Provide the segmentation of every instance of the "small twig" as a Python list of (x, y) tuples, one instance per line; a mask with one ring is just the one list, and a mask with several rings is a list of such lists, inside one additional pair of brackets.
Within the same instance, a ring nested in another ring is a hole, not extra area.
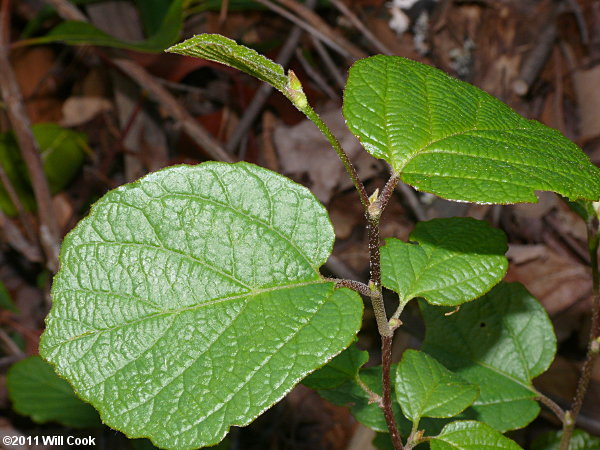
[(322, 44), (318, 39), (311, 35), (311, 38), (317, 52), (323, 61), (329, 72), (336, 83), (341, 90), (343, 90), (345, 86), (345, 80), (338, 69), (338, 68), (325, 48)]
[(44, 0), (53, 6), (56, 10), (60, 17), (70, 20), (88, 22), (87, 17), (74, 5), (64, 0)]
[(577, 0), (566, 0), (570, 7), (572, 12), (575, 17), (580, 34), (581, 40), (583, 44), (587, 45), (589, 41), (589, 34), (584, 16), (581, 8)]
[(276, 0), (281, 4), (296, 14), (322, 33), (342, 48), (353, 58), (358, 59), (364, 58), (369, 55), (334, 31), (320, 16), (310, 9), (295, 0)]
[(568, 450), (573, 431), (579, 414), (581, 410), (585, 396), (592, 374), (592, 370), (600, 352), (600, 343), (599, 339), (600, 331), (600, 276), (598, 262), (598, 250), (600, 239), (598, 217), (591, 219), (587, 224), (588, 234), (588, 245), (590, 257), (590, 262), (592, 274), (592, 290), (593, 294), (592, 307), (592, 320), (589, 339), (587, 355), (583, 365), (576, 392), (571, 409), (565, 413), (563, 424), (563, 433), (560, 444), (560, 450)]
[(361, 282), (353, 280), (347, 279), (326, 278), (326, 280), (335, 282), (336, 287), (346, 287), (351, 289), (355, 291), (360, 294), (370, 298), (372, 296), (372, 292), (367, 285)]
[(43, 259), (42, 255), (40, 252), (39, 248), (27, 240), (22, 234), (19, 228), (10, 220), (4, 214), (0, 208), (0, 230), (2, 232), (5, 242), (19, 252), (30, 261), (40, 263)]
[(161, 104), (171, 117), (181, 124), (186, 133), (193, 139), (214, 159), (229, 162), (233, 162), (233, 158), (222, 147), (191, 115), (175, 98), (142, 67), (130, 60), (117, 58), (112, 61), (119, 69), (135, 81), (141, 86), (156, 100)]
[[(31, 129), (31, 123), (27, 114), (17, 80), (9, 59), (9, 42), (1, 41), (0, 46), (0, 91), (7, 108), (7, 113), (15, 134), (24, 161), (28, 170), (38, 210), (39, 225), (40, 229), (39, 237), (46, 256), (46, 263), (49, 270), (55, 272), (58, 268), (59, 227), (52, 205), (52, 201), (48, 184), (43, 168), (39, 148)], [(9, 2), (5, 0), (2, 5), (2, 23), (4, 28), (9, 22), (7, 18)], [(1, 32), (0, 37), (4, 36), (5, 32)]]
[(3, 328), (0, 328), (0, 342), (5, 351), (8, 355), (13, 356), (20, 358), (24, 357), (25, 353), (18, 347), (6, 332)]
[(331, 0), (331, 2), (356, 28), (373, 46), (377, 52), (388, 55), (392, 55), (394, 53), (378, 39), (362, 22), (341, 0)]
[(532, 84), (537, 78), (547, 61), (556, 40), (557, 32), (555, 24), (552, 22), (542, 33), (539, 38), (536, 45), (533, 49), (527, 56), (521, 67), (519, 78), (513, 82), (513, 89), (516, 94), (522, 96), (526, 95), (529, 91)]
[(330, 30), (329, 26), (322, 22), (326, 27), (323, 29), (319, 28), (319, 25), (314, 26), (306, 21), (299, 18), (287, 10), (269, 0), (255, 0), (264, 6), (289, 20), (311, 34), (315, 35), (327, 45), (341, 54), (345, 57), (358, 59), (364, 56), (357, 57), (352, 54), (352, 52), (336, 41), (338, 40), (326, 34), (325, 30)]
[(360, 377), (358, 374), (355, 377), (355, 381), (358, 385), (364, 392), (368, 394), (369, 398), (369, 403), (376, 403), (379, 407), (383, 407), (383, 401), (382, 397), (369, 388)]
[(330, 98), (335, 101), (339, 101), (339, 96), (327, 83), (324, 78), (320, 75), (318, 71), (314, 69), (298, 49), (296, 52), (296, 57), (300, 62), (304, 70), (307, 74), (318, 87)]

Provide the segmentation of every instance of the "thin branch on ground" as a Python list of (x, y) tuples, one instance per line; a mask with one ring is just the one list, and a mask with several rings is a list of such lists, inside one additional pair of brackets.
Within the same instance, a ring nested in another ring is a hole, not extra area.
[[(10, 42), (3, 40), (6, 34), (3, 30), (0, 34), (1, 41), (0, 46), (0, 91), (6, 105), (6, 110), (18, 143), (20, 151), (27, 168), (31, 182), (37, 206), (39, 222), (39, 238), (46, 257), (46, 265), (50, 271), (55, 272), (58, 268), (59, 229), (57, 220), (54, 212), (49, 186), (45, 175), (38, 145), (32, 132), (30, 119), (27, 114), (16, 76), (12, 68), (9, 57)], [(9, 28), (9, 13), (10, 1), (5, 1), (2, 5), (2, 27)]]
[(337, 66), (323, 45), (318, 39), (311, 35), (312, 42), (319, 55), (327, 68), (331, 76), (335, 81), (338, 86), (342, 91), (345, 87), (345, 79), (340, 72)]
[(0, 208), (0, 232), (5, 242), (25, 257), (29, 261), (38, 263), (43, 261), (43, 257), (39, 248), (25, 238), (18, 227), (9, 219), (5, 215)]
[(358, 31), (360, 31), (367, 41), (369, 41), (377, 52), (388, 55), (393, 55), (393, 52), (374, 35), (352, 11), (340, 0), (331, 0), (331, 3), (351, 22)]
[(331, 99), (335, 101), (339, 101), (340, 97), (328, 84), (326, 81), (317, 70), (315, 70), (298, 49), (296, 52), (296, 57), (300, 62), (304, 70), (312, 81)]
[(352, 58), (361, 59), (368, 56), (365, 52), (353, 44), (338, 33), (323, 20), (320, 16), (310, 9), (295, 0), (277, 0), (280, 4), (284, 6), (318, 30), (323, 34), (327, 35), (331, 40), (335, 42), (347, 52)]

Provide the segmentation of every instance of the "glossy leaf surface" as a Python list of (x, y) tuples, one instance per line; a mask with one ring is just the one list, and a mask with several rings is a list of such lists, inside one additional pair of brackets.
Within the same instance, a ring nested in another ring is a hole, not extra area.
[(382, 285), (398, 293), (402, 304), (416, 297), (422, 297), (432, 304), (450, 306), (455, 306), (483, 295), (502, 279), (509, 264), (504, 254), (507, 249), (506, 238), (503, 232), (490, 226), (485, 222), (469, 218), (450, 218), (448, 219), (436, 219), (426, 222), (419, 222), (410, 236), (409, 240), (418, 244), (405, 243), (395, 238), (386, 239), (386, 245), (381, 249)]
[(242, 71), (258, 79), (268, 83), (280, 91), (285, 91), (289, 78), (285, 75), (283, 67), (253, 50), (223, 36), (215, 34), (202, 34), (189, 39), (166, 50), (174, 53), (206, 59), (224, 64)]
[(362, 301), (356, 293), (347, 289), (336, 290), (333, 283), (323, 280), (318, 271), (331, 252), (334, 235), (326, 210), (307, 189), (276, 173), (245, 163), (232, 164), (208, 162), (195, 166), (178, 166), (164, 169), (106, 194), (66, 238), (61, 251), (61, 270), (55, 278), (52, 293), (53, 305), (41, 343), (41, 352), (76, 389), (82, 398), (96, 406), (106, 424), (133, 437), (150, 437), (159, 447), (184, 449), (214, 444), (223, 438), (231, 425), (245, 425), (282, 397), (305, 376), (328, 361), (351, 343), (361, 325)]
[(445, 426), (441, 433), (430, 441), (431, 450), (521, 450), (520, 446), (491, 427), (483, 423), (475, 421), (456, 421)]
[(20, 414), (28, 416), (37, 423), (56, 422), (69, 427), (93, 427), (100, 426), (101, 422), (97, 412), (94, 408), (77, 397), (69, 383), (57, 375), (49, 364), (38, 356), (33, 356), (20, 361), (12, 365), (7, 374), (7, 388), (14, 410)]
[(535, 190), (554, 191), (572, 199), (583, 198), (596, 201), (600, 196), (600, 171), (578, 147), (557, 131), (522, 117), (494, 97), (468, 84), (448, 76), (438, 69), (401, 57), (380, 55), (358, 61), (350, 70), (345, 93), (343, 110), (349, 127), (373, 156), (386, 160), (403, 181), (418, 189), (452, 200), (492, 203), (536, 202)]
[(483, 297), (472, 302), (462, 305), (459, 311), (447, 316), (448, 308), (435, 307), (419, 302), (426, 326), (426, 335), (422, 350), (435, 358), (446, 367), (470, 382), (479, 386), (480, 396), (464, 414), (468, 417), (485, 422), (500, 431), (504, 431), (524, 427), (538, 415), (540, 408), (535, 399), (536, 395), (531, 380), (545, 371), (553, 360), (556, 349), (556, 340), (552, 325), (544, 308), (518, 283), (501, 283)]
[(479, 394), (478, 388), (447, 369), (434, 359), (425, 353), (409, 349), (404, 352), (395, 374), (395, 387), (397, 400), (400, 405), (405, 416), (413, 422), (417, 424), (422, 417), (448, 418), (457, 415), (473, 403)]

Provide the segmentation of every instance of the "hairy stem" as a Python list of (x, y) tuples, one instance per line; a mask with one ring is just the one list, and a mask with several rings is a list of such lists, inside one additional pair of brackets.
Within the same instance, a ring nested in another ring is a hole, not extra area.
[(382, 371), (383, 393), (382, 399), (384, 403), (382, 407), (386, 421), (393, 445), (395, 450), (402, 450), (403, 446), (395, 420), (392, 407), (391, 388), (390, 371), (391, 367), (392, 345), (393, 336), (382, 336)]
[(371, 299), (382, 343), (382, 388), (383, 392), (381, 405), (394, 448), (398, 450), (402, 450), (403, 446), (393, 413), (392, 404), (390, 371), (391, 371), (392, 344), (394, 331), (390, 326), (387, 317), (382, 293), (380, 255), (380, 217), (387, 204), (398, 181), (398, 177), (394, 174), (387, 183), (378, 197), (369, 201), (367, 213), (369, 240), (370, 268), (371, 272), (369, 288), (372, 292)]
[(345, 287), (349, 288), (362, 295), (370, 298), (372, 296), (372, 292), (367, 285), (361, 282), (353, 280), (345, 279), (329, 278), (325, 278), (329, 281), (334, 281), (337, 287)]
[(319, 129), (327, 139), (340, 158), (358, 193), (362, 204), (366, 209), (369, 205), (368, 195), (362, 182), (359, 178), (355, 168), (349, 159), (348, 156), (341, 146), (338, 140), (316, 112), (308, 105), (301, 110)]
[(565, 411), (555, 402), (550, 398), (538, 391), (536, 391), (537, 396), (537, 400), (539, 401), (554, 413), (560, 421), (564, 423), (565, 419)]
[(600, 351), (600, 343), (598, 339), (600, 332), (600, 275), (598, 269), (598, 248), (599, 244), (598, 219), (594, 218), (588, 222), (588, 248), (590, 256), (592, 275), (592, 288), (593, 292), (592, 309), (592, 321), (588, 346), (588, 350), (576, 391), (571, 410), (566, 412), (563, 422), (563, 433), (560, 444), (560, 450), (568, 450), (570, 442), (575, 426), (577, 418), (580, 412), (592, 373), (592, 369)]

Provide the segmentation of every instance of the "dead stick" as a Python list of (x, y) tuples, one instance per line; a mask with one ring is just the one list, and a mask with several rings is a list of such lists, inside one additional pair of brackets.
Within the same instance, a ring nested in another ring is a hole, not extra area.
[[(28, 170), (38, 209), (39, 227), (39, 236), (46, 258), (46, 263), (49, 270), (55, 272), (58, 268), (59, 228), (52, 206), (52, 201), (48, 184), (43, 168), (39, 148), (31, 129), (31, 124), (27, 114), (17, 80), (9, 60), (9, 43), (3, 40), (6, 29), (0, 32), (0, 72), (0, 91), (7, 108), (7, 113), (15, 134), (24, 161)], [(3, 28), (8, 26), (9, 0), (4, 0), (2, 7), (2, 24)]]
[(346, 5), (340, 0), (331, 0), (331, 3), (353, 24), (356, 29), (362, 33), (365, 38), (373, 45), (374, 49), (383, 54), (389, 55), (393, 55), (393, 52), (378, 39)]
[(296, 14), (322, 33), (326, 35), (340, 46), (354, 58), (359, 59), (369, 56), (362, 50), (353, 44), (336, 32), (316, 13), (302, 4), (294, 0), (276, 0), (281, 4)]

